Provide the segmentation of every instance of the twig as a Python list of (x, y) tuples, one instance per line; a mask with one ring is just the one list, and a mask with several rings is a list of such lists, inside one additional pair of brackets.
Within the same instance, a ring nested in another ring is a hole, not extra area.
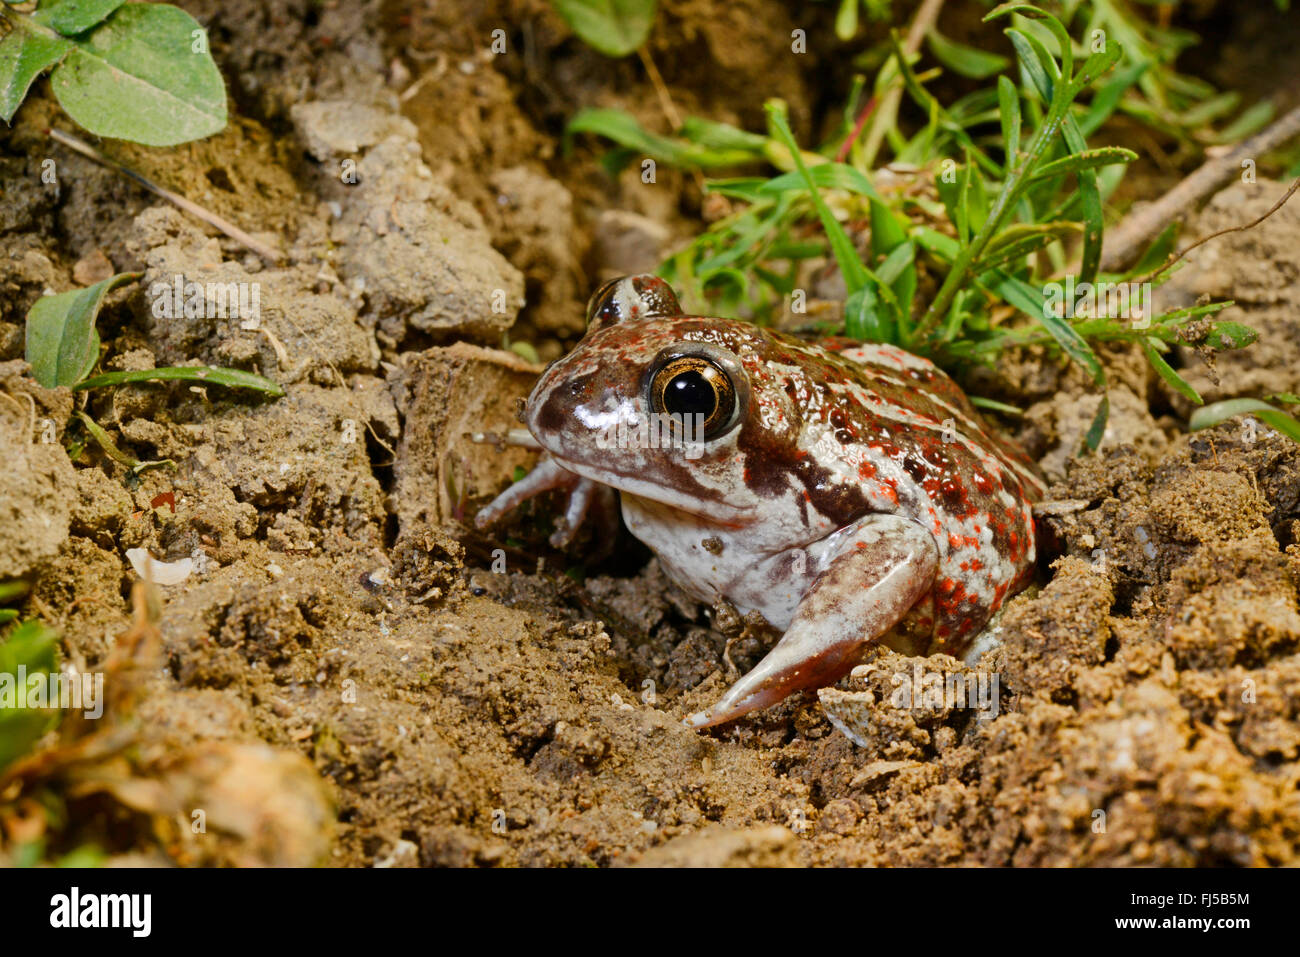
[[(655, 90), (661, 106), (671, 128), (670, 132), (675, 134), (682, 128), (683, 123), (674, 103), (669, 90), (650, 55), (647, 47), (644, 44), (636, 50), (639, 57)], [(703, 174), (696, 168), (693, 172), (693, 178), (701, 192), (704, 193), (706, 188)]]
[(49, 129), (46, 134), (54, 140), (98, 163), (116, 171), (149, 191), (213, 226), (220, 231), (258, 254), (274, 265), (282, 258), (278, 251), (259, 241), (223, 218), (178, 194), (158, 186), (140, 174), (117, 162), (78, 138), (57, 129)]
[(1231, 233), (1249, 230), (1257, 226), (1280, 209), (1300, 187), (1300, 178), (1297, 178), (1283, 196), (1265, 213), (1249, 223), (1220, 230), (1206, 236), (1193, 243), (1176, 255), (1172, 255), (1165, 263), (1153, 271), (1133, 281), (1139, 283), (1148, 281), (1165, 272), (1195, 249), (1215, 238)]
[(1224, 156), (1208, 160), (1158, 200), (1129, 215), (1105, 240), (1101, 268), (1106, 271), (1116, 271), (1135, 258), (1143, 248), (1171, 222), (1179, 218), (1198, 203), (1216, 192), (1240, 173), (1242, 160), (1255, 158), (1275, 148), (1300, 133), (1300, 106), (1286, 114), (1264, 130), (1241, 143)]
[(637, 53), (647, 73), (660, 101), (661, 107), (671, 126), (671, 132), (676, 133), (683, 125), (669, 91), (646, 47), (643, 45), (637, 49)]
[[(887, 130), (895, 122), (903, 91), (900, 85), (887, 91), (882, 98), (863, 147), (862, 155), (867, 168), (871, 168)], [(914, 16), (903, 45), (905, 52), (910, 55), (918, 52), (926, 35), (935, 25), (945, 0), (924, 0)]]

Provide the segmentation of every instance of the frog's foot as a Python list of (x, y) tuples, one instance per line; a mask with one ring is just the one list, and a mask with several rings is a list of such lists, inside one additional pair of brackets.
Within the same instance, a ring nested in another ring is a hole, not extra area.
[(861, 648), (890, 629), (932, 588), (938, 563), (938, 549), (930, 533), (911, 520), (891, 515), (869, 515), (843, 531), (844, 537), (826, 567), (800, 603), (791, 624), (780, 641), (755, 668), (737, 681), (716, 704), (685, 719), (688, 726), (702, 728), (730, 721), (749, 712), (776, 704), (796, 691), (830, 685), (856, 665)]
[(606, 523), (614, 513), (610, 507), (611, 489), (563, 468), (554, 459), (544, 456), (527, 476), (511, 485), (476, 514), (475, 527), (484, 528), (525, 501), (547, 491), (560, 490), (567, 492), (567, 501), (565, 511), (549, 541), (555, 548), (563, 548), (569, 544), (590, 511), (597, 510), (602, 523)]

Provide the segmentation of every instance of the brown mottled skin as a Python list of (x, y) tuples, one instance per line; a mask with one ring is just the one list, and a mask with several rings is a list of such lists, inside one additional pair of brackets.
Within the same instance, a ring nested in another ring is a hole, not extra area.
[[(756, 609), (787, 634), (766, 659), (711, 708), (689, 719), (694, 726), (713, 725), (775, 702), (797, 689), (824, 686), (848, 671), (867, 642), (882, 638), (916, 651), (961, 654), (1005, 598), (1027, 580), (1035, 556), (1031, 505), (1044, 488), (1024, 455), (988, 431), (960, 389), (934, 365), (894, 347), (835, 340), (814, 344), (736, 320), (683, 316), (668, 285), (653, 277), (632, 277), (606, 284), (592, 300), (588, 334), (571, 353), (546, 370), (527, 401), (528, 428), (549, 454), (533, 475), (506, 492), (479, 516), (484, 524), (543, 487), (568, 487), (579, 496), (591, 482), (619, 489), (628, 528), (651, 547), (673, 579), (705, 601), (729, 600), (743, 612)], [(716, 431), (689, 455), (677, 448), (648, 447), (634, 428), (679, 395), (703, 397)], [(653, 384), (666, 382), (670, 399), (657, 399)], [(693, 368), (707, 373), (703, 387)]]

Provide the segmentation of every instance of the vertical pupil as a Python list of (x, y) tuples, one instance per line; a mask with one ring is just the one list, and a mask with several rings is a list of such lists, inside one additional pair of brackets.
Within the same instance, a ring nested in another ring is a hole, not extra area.
[(665, 410), (671, 414), (689, 415), (698, 414), (709, 416), (714, 412), (717, 400), (713, 387), (699, 371), (689, 370), (680, 373), (672, 378), (665, 389), (663, 399)]

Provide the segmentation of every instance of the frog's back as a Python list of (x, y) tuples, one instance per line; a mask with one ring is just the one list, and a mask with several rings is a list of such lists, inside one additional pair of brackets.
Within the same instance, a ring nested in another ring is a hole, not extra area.
[(860, 414), (873, 436), (869, 444), (901, 466), (907, 480), (890, 483), (899, 500), (894, 512), (909, 514), (934, 532), (941, 556), (932, 601), (917, 610), (921, 630), (934, 634), (929, 650), (961, 654), (990, 615), (1032, 574), (1034, 534), (1031, 504), (1044, 493), (1044, 484), (1029, 458), (1013, 443), (989, 429), (958, 385), (933, 363), (893, 346), (830, 339), (820, 345), (855, 367), (858, 389), (854, 390)]

